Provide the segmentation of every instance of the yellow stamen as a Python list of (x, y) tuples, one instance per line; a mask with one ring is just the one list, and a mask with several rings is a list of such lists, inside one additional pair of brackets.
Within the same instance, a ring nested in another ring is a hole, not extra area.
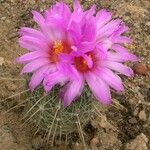
[(60, 41), (55, 41), (53, 47), (54, 53), (57, 55), (61, 53), (62, 52), (63, 52), (64, 47), (62, 42)]

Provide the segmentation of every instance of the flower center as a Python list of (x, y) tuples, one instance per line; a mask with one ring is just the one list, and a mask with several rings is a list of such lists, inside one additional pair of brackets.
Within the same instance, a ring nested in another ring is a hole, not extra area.
[(58, 58), (59, 54), (64, 53), (68, 53), (66, 54), (70, 53), (70, 47), (69, 49), (70, 46), (66, 43), (59, 40), (58, 40), (54, 42), (52, 48), (50, 55), (50, 58), (51, 62), (55, 63), (58, 62)]
[[(91, 69), (91, 67), (90, 69), (87, 62), (82, 56), (80, 57), (75, 57), (74, 60), (75, 65), (78, 71), (83, 72), (85, 72)], [(91, 54), (86, 55), (93, 61), (93, 58)]]
[(55, 41), (53, 46), (53, 50), (56, 55), (57, 55), (63, 52), (64, 47), (62, 42), (60, 41)]

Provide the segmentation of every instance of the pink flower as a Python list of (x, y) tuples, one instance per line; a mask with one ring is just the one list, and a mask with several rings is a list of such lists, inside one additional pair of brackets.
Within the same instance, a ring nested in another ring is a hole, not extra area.
[[(53, 6), (48, 10), (45, 11), (44, 16), (44, 17), (39, 13), (35, 11), (32, 12), (34, 21), (38, 24), (39, 28), (38, 30), (33, 29), (33, 28), (24, 27), (19, 31), (21, 38), (20, 36), (19, 42), (20, 46), (30, 51), (26, 54), (17, 59), (17, 63), (18, 62), (26, 64), (23, 69), (21, 73), (21, 74), (33, 72), (29, 85), (31, 90), (33, 91), (44, 79), (47, 74), (54, 74), (60, 79), (51, 82), (54, 82), (51, 84), (59, 83), (63, 82), (65, 74), (62, 74), (63, 72), (64, 71), (59, 69), (63, 63), (59, 58), (60, 54), (69, 54), (71, 50), (72, 41), (67, 32), (67, 23), (68, 25), (71, 18), (71, 12), (67, 5), (62, 2), (60, 2)], [(46, 92), (50, 91), (51, 87), (50, 86), (48, 87), (44, 81), (44, 87)], [(48, 21), (51, 20), (51, 22)]]
[(62, 2), (58, 3), (44, 12), (44, 17), (37, 12), (33, 11), (33, 17), (40, 27), (39, 30), (24, 27), (20, 31), (21, 38), (20, 36), (19, 42), (22, 47), (28, 49), (30, 52), (17, 59), (18, 62), (26, 63), (21, 73), (28, 73), (33, 72), (29, 85), (32, 91), (43, 81), (44, 88), (47, 93), (57, 84), (64, 85), (60, 95), (65, 106), (69, 106), (82, 92), (86, 81), (97, 100), (104, 104), (108, 104), (111, 103), (111, 98), (110, 87), (119, 92), (123, 91), (123, 86), (120, 77), (115, 72), (130, 76), (134, 75), (132, 69), (121, 63), (128, 61), (138, 61), (137, 57), (133, 54), (129, 53), (127, 49), (123, 47), (123, 43), (129, 43), (132, 41), (127, 37), (121, 34), (128, 30), (128, 29), (120, 19), (112, 20), (112, 14), (104, 9), (101, 10), (95, 15), (95, 5), (91, 7), (92, 8), (84, 12), (79, 3), (78, 0), (74, 0), (74, 9), (72, 13), (67, 5)]

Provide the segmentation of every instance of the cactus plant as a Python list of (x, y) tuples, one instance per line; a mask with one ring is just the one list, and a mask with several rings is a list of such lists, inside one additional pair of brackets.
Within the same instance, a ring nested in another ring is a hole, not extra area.
[(93, 105), (92, 96), (90, 92), (87, 87), (85, 88), (83, 93), (78, 99), (78, 100), (68, 107), (66, 108), (64, 107), (59, 98), (58, 94), (60, 87), (56, 86), (52, 91), (50, 94), (46, 95), (42, 87), (40, 87), (32, 93), (28, 93), (28, 96), (30, 99), (27, 104), (26, 111), (24, 118), (26, 121), (33, 120), (36, 124), (38, 128), (45, 131), (48, 139), (52, 136), (52, 137), (64, 135), (75, 132), (76, 130), (79, 134), (82, 141), (84, 139), (83, 134), (83, 128), (89, 121), (91, 117), (94, 113), (94, 109)]

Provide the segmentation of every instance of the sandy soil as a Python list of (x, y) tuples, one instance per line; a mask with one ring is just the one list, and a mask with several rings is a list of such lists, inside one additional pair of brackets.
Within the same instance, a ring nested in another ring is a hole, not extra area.
[[(44, 9), (49, 7), (55, 1), (47, 0), (0, 0), (0, 102), (0, 150), (46, 150), (48, 149), (44, 144), (42, 137), (38, 136), (33, 136), (35, 132), (33, 126), (23, 126), (23, 122), (21, 120), (21, 114), (24, 108), (24, 106), (9, 112), (8, 111), (14, 106), (15, 106), (25, 98), (19, 95), (14, 98), (5, 99), (12, 95), (27, 89), (25, 79), (19, 76), (19, 73), (21, 69), (21, 65), (14, 64), (15, 58), (24, 53), (24, 50), (19, 47), (17, 43), (18, 37), (17, 32), (20, 27), (25, 26), (33, 27), (35, 24), (32, 19), (31, 10), (38, 10), (42, 12)], [(91, 126), (87, 128), (86, 132), (90, 139), (88, 143), (92, 149), (105, 150), (146, 150), (150, 149), (150, 77), (148, 73), (146, 73), (147, 75), (136, 74), (134, 78), (126, 78), (122, 76), (126, 90), (126, 92), (121, 95), (113, 94), (113, 97), (117, 104), (114, 103), (110, 106), (106, 108), (100, 105), (100, 114), (103, 114), (100, 118), (93, 121)], [(150, 68), (150, 0), (86, 0), (82, 0), (81, 2), (84, 8), (89, 8), (94, 2), (97, 6), (97, 9), (106, 8), (114, 13), (114, 17), (122, 18), (130, 28), (129, 36), (131, 36), (134, 41), (132, 45), (128, 46), (131, 51), (141, 58), (141, 62), (148, 68)], [(78, 143), (71, 145), (72, 149), (78, 150), (83, 149), (82, 144)], [(56, 149), (69, 149), (62, 145)], [(71, 4), (71, 0), (66, 0), (67, 3)], [(98, 130), (93, 131), (94, 126)], [(94, 138), (92, 134), (90, 134), (94, 132)], [(130, 64), (133, 68), (133, 64)]]

